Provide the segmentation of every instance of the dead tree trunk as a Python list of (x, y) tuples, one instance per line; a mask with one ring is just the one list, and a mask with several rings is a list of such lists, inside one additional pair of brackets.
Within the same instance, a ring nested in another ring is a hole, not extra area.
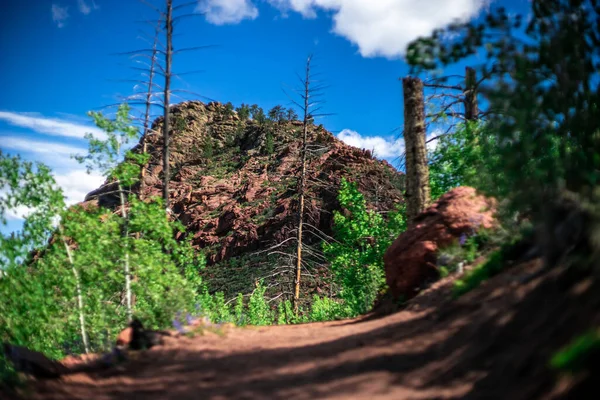
[(426, 144), (424, 95), (423, 82), (417, 77), (405, 77), (403, 81), (404, 107), (404, 132), (406, 163), (406, 206), (407, 220), (409, 224), (428, 206), (430, 199), (429, 172), (427, 161), (427, 153)]
[(164, 175), (163, 190), (163, 196), (165, 204), (165, 209), (169, 211), (169, 187), (170, 175), (169, 152), (169, 135), (170, 125), (169, 121), (170, 105), (170, 84), (171, 76), (172, 52), (172, 35), (173, 31), (172, 8), (172, 0), (166, 0), (167, 10), (165, 24), (166, 22), (166, 42), (165, 67), (164, 108), (163, 135), (164, 146), (163, 149), (163, 171)]
[(476, 73), (475, 69), (470, 67), (466, 67), (464, 100), (465, 116), (465, 121), (473, 121), (477, 120), (479, 112), (477, 99), (476, 88)]
[(311, 58), (309, 55), (306, 65), (306, 72), (304, 84), (304, 94), (303, 98), (304, 102), (303, 109), (304, 113), (303, 118), (303, 132), (301, 148), (301, 169), (298, 186), (299, 203), (298, 212), (297, 254), (296, 277), (295, 281), (294, 302), (294, 311), (296, 315), (298, 314), (300, 291), (301, 271), (302, 267), (303, 227), (305, 200), (306, 172), (307, 154), (307, 148), (308, 126), (310, 117), (309, 112), (310, 102), (309, 104), (310, 90), (310, 66)]
[[(158, 40), (158, 37), (160, 29), (160, 20), (156, 27), (151, 56), (149, 70), (148, 89), (146, 94), (145, 107), (144, 120), (143, 124), (142, 149), (143, 154), (147, 154), (147, 136), (149, 132), (150, 116), (152, 102), (153, 86), (153, 81), (155, 73)], [(145, 165), (141, 170), (142, 184), (143, 186), (143, 179), (145, 176), (146, 168)]]

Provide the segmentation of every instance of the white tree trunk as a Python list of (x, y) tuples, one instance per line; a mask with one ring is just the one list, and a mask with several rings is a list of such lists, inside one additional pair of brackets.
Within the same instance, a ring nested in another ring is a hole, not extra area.
[(80, 328), (85, 351), (86, 355), (90, 352), (89, 343), (85, 326), (85, 318), (83, 306), (83, 299), (79, 274), (75, 266), (72, 254), (70, 249), (63, 235), (63, 241), (67, 254), (76, 282), (76, 287), (78, 302), (79, 317), (80, 323)]
[[(125, 245), (125, 255), (124, 266), (125, 280), (126, 302), (126, 306), (127, 318), (128, 322), (132, 322), (132, 302), (131, 279), (131, 273), (130, 268), (128, 246), (127, 242), (128, 236), (128, 232), (127, 228), (124, 233)], [(121, 215), (127, 227), (127, 222), (128, 215), (125, 206), (125, 199), (122, 187), (119, 183), (118, 187), (121, 205)]]

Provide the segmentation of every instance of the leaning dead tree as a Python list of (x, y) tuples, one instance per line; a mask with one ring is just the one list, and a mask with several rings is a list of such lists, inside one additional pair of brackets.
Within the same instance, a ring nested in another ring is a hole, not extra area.
[(406, 159), (406, 208), (407, 220), (409, 224), (428, 206), (430, 199), (429, 172), (427, 157), (425, 122), (425, 108), (423, 82), (417, 77), (407, 77), (402, 80), (403, 84), (404, 104), (404, 135)]

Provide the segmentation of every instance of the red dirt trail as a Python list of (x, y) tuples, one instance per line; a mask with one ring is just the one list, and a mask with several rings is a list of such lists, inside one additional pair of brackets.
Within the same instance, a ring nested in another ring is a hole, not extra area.
[(454, 301), (450, 297), (451, 277), (439, 282), (417, 297), (403, 310), (383, 317), (369, 316), (356, 320), (289, 326), (232, 328), (223, 337), (213, 334), (189, 338), (170, 338), (166, 345), (133, 355), (128, 361), (109, 370), (65, 376), (59, 380), (31, 381), (21, 398), (41, 399), (179, 399), (401, 399), (600, 399), (600, 380), (596, 379), (559, 379), (547, 366), (548, 360), (555, 350), (583, 331), (600, 323), (600, 285), (592, 277), (571, 279), (569, 272), (558, 268), (523, 285), (519, 280), (539, 267), (538, 261), (513, 268), (490, 280), (474, 291)]

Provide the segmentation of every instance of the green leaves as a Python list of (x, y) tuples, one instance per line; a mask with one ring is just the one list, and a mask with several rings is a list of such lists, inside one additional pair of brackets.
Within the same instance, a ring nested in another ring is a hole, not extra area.
[(29, 213), (20, 232), (14, 233), (8, 236), (4, 235), (0, 236), (0, 270), (16, 265), (27, 257), (32, 250), (41, 246), (47, 241), (52, 230), (54, 221), (65, 205), (62, 191), (57, 185), (48, 167), (40, 163), (33, 163), (23, 160), (18, 156), (11, 156), (5, 153), (0, 148), (0, 223), (6, 224), (6, 215), (9, 211), (19, 209), (27, 209)]
[(494, 151), (481, 153), (486, 163), (492, 163), (489, 186), (485, 188), (489, 194), (510, 200), (512, 207), (539, 219), (544, 210), (539, 204), (550, 205), (560, 191), (565, 189), (589, 196), (600, 180), (600, 168), (595, 156), (600, 148), (600, 115), (596, 110), (600, 100), (600, 82), (598, 78), (600, 50), (600, 11), (591, 0), (576, 1), (558, 0), (554, 1), (532, 0), (531, 5), (531, 16), (525, 30), (518, 32), (522, 21), (520, 17), (509, 17), (506, 11), (500, 7), (490, 12), (485, 21), (456, 24), (435, 32), (431, 37), (417, 40), (408, 46), (407, 59), (416, 71), (431, 70), (463, 60), (471, 54), (481, 54), (485, 60), (478, 75), (489, 78), (477, 88), (488, 104), (487, 132)]
[(126, 103), (119, 106), (114, 120), (107, 119), (102, 113), (92, 111), (87, 114), (93, 118), (97, 127), (105, 131), (108, 139), (102, 140), (88, 133), (84, 136), (88, 141), (88, 155), (74, 155), (77, 161), (85, 165), (88, 171), (99, 170), (110, 179), (117, 180), (122, 186), (131, 186), (139, 179), (141, 168), (148, 160), (148, 155), (135, 153), (124, 150), (128, 144), (139, 136), (139, 132), (137, 128), (131, 125), (131, 119), (129, 115), (130, 108)]
[[(90, 351), (100, 351), (111, 345), (116, 335), (124, 326), (127, 316), (125, 308), (127, 291), (126, 276), (134, 276), (130, 289), (135, 295), (134, 310), (148, 327), (168, 327), (176, 312), (190, 311), (206, 288), (197, 272), (206, 265), (204, 258), (195, 254), (189, 240), (175, 240), (176, 234), (181, 235), (185, 228), (178, 222), (171, 222), (166, 218), (161, 199), (142, 201), (131, 195), (124, 205), (128, 211), (125, 218), (107, 209), (91, 205), (79, 205), (65, 209), (63, 197), (48, 168), (40, 164), (36, 165), (0, 152), (0, 182), (3, 195), (0, 199), (0, 217), (4, 221), (7, 212), (17, 207), (32, 208), (21, 232), (2, 237), (0, 242), (2, 275), (0, 281), (0, 339), (41, 351), (52, 357), (61, 357), (68, 353), (82, 353), (88, 336)], [(107, 132), (107, 140), (100, 140), (89, 135), (90, 154), (76, 157), (90, 168), (100, 168), (109, 178), (118, 180), (120, 187), (133, 184), (138, 178), (141, 164), (147, 162), (147, 156), (123, 150), (124, 145), (137, 135), (137, 130), (129, 125), (128, 106), (121, 106), (114, 121), (108, 120), (98, 113), (91, 113), (97, 125)], [(125, 263), (129, 268), (120, 268)]]
[(460, 186), (470, 186), (479, 189), (489, 189), (493, 179), (492, 174), (496, 174), (500, 167), (495, 154), (497, 150), (496, 139), (483, 122), (467, 122), (462, 124), (453, 132), (439, 138), (436, 148), (428, 155), (429, 163), (431, 194), (432, 202), (453, 188)]
[(383, 268), (383, 254), (394, 238), (406, 228), (402, 210), (390, 214), (387, 221), (379, 214), (372, 210), (367, 210), (364, 196), (360, 193), (355, 185), (343, 179), (338, 197), (341, 206), (347, 213), (334, 212), (334, 236), (337, 242), (325, 243), (323, 247), (326, 256), (330, 262), (335, 282), (339, 287), (339, 296), (345, 305), (338, 307), (320, 300), (314, 311), (322, 319), (324, 315), (353, 316), (366, 312), (371, 308), (377, 296), (385, 286), (385, 276)]

